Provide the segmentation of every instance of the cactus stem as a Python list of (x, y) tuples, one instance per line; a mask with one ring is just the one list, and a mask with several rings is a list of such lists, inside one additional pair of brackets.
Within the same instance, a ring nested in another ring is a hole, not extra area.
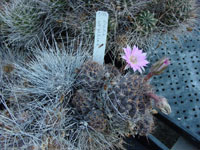
[(145, 95), (147, 95), (147, 96), (153, 99), (157, 102), (158, 102), (162, 99), (160, 97), (153, 93), (149, 93)]
[(155, 75), (151, 72), (149, 73), (145, 76), (144, 81), (147, 81), (153, 76)]

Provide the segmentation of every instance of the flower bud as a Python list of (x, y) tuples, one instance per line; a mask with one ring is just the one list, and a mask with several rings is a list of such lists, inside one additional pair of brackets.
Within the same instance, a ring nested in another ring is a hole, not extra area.
[(164, 57), (164, 58), (161, 59), (155, 63), (153, 65), (150, 70), (150, 72), (154, 75), (160, 75), (167, 67), (170, 63), (169, 59)]

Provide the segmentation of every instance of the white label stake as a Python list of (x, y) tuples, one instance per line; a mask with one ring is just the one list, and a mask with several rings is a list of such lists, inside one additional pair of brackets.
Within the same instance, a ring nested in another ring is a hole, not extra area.
[(94, 47), (93, 56), (93, 60), (103, 65), (104, 61), (105, 50), (106, 44), (107, 33), (108, 23), (108, 13), (103, 11), (98, 11), (96, 14), (96, 20), (95, 37)]

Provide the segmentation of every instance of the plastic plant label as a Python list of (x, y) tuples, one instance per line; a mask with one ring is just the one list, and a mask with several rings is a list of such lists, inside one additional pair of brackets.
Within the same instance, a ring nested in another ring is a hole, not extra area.
[(104, 63), (104, 59), (106, 43), (107, 36), (108, 20), (108, 13), (103, 11), (98, 11), (96, 14), (96, 20), (95, 37), (94, 47), (93, 56), (93, 60), (99, 63), (99, 64), (103, 64)]

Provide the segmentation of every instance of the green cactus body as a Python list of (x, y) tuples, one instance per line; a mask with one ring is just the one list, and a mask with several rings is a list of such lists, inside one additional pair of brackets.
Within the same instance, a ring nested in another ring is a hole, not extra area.
[(159, 21), (154, 17), (154, 13), (152, 13), (149, 11), (144, 11), (140, 13), (139, 13), (136, 19), (137, 21), (137, 25), (136, 30), (140, 31), (145, 34), (149, 34), (150, 33), (155, 29), (157, 21)]

